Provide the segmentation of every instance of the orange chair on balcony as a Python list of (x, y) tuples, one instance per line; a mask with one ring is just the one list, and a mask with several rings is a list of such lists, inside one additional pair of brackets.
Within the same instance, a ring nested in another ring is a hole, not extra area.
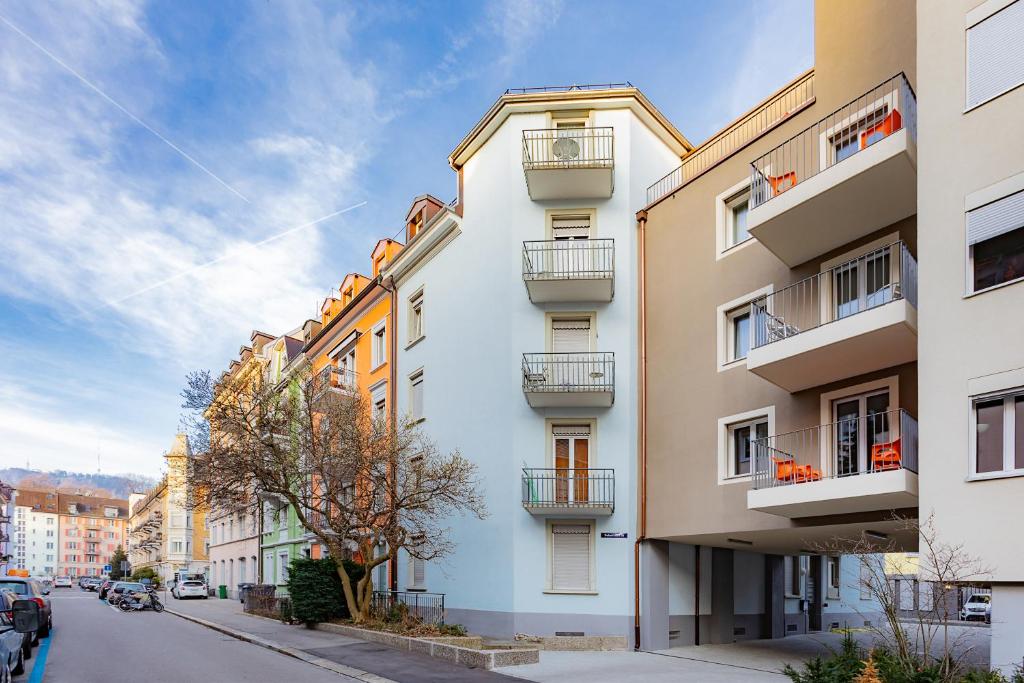
[(802, 465), (796, 464), (792, 458), (784, 457), (772, 456), (772, 460), (775, 465), (776, 473), (776, 480), (789, 483), (801, 483), (809, 481), (817, 481), (822, 479), (822, 472), (809, 465)]
[(797, 184), (797, 176), (794, 171), (790, 171), (777, 176), (767, 176), (767, 179), (772, 188), (772, 196), (774, 197), (791, 188)]
[(901, 443), (899, 438), (893, 441), (873, 445), (871, 451), (871, 463), (873, 471), (885, 471), (897, 469), (901, 468)]
[(860, 149), (864, 149), (868, 146), (886, 137), (896, 131), (902, 128), (901, 114), (894, 109), (879, 123), (865, 130), (860, 133)]

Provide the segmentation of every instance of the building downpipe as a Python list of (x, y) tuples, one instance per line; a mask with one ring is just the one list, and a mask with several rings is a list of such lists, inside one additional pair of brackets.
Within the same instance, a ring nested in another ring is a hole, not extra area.
[(636, 215), (639, 234), (638, 238), (639, 318), (639, 345), (640, 349), (639, 368), (638, 418), (639, 425), (638, 438), (640, 494), (639, 499), (639, 528), (634, 546), (634, 650), (641, 650), (640, 601), (640, 557), (641, 545), (646, 539), (646, 494), (647, 490), (646, 467), (646, 286), (645, 231), (647, 219), (647, 210), (639, 210)]

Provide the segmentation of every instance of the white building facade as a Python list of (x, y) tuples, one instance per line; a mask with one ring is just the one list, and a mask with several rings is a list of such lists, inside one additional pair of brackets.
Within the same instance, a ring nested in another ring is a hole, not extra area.
[(636, 511), (637, 394), (636, 389), (638, 302), (635, 212), (644, 204), (646, 184), (675, 167), (689, 144), (634, 87), (615, 87), (505, 94), (449, 158), (460, 179), (459, 205), (443, 209), (415, 233), (383, 276), (397, 287), (397, 414), (414, 416), (443, 452), (456, 449), (477, 464), (490, 516), (451, 520), (454, 556), (428, 564), (402, 557), (397, 572), (399, 589), (445, 593), (448, 618), (482, 634), (506, 638), (516, 633), (547, 635), (565, 632), (632, 637)]
[(14, 494), (14, 514), (11, 533), (12, 543), (12, 568), (27, 569), (33, 577), (50, 577), (54, 576), (58, 563), (59, 524), (57, 510), (57, 494), (38, 491), (16, 490)]

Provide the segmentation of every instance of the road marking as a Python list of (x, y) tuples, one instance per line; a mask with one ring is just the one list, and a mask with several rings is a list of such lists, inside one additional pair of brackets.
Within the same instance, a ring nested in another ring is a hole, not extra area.
[(48, 637), (44, 638), (37, 654), (37, 659), (33, 667), (28, 683), (42, 683), (45, 672), (46, 663), (51, 642), (54, 636), (54, 631), (51, 627)]

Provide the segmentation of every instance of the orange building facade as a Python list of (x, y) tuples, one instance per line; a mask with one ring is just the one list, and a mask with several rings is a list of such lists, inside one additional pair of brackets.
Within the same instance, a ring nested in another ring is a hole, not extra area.
[(109, 564), (118, 545), (126, 549), (127, 545), (126, 529), (128, 520), (128, 504), (126, 500), (58, 493), (59, 535), (57, 574), (75, 577), (104, 575), (104, 565)]

